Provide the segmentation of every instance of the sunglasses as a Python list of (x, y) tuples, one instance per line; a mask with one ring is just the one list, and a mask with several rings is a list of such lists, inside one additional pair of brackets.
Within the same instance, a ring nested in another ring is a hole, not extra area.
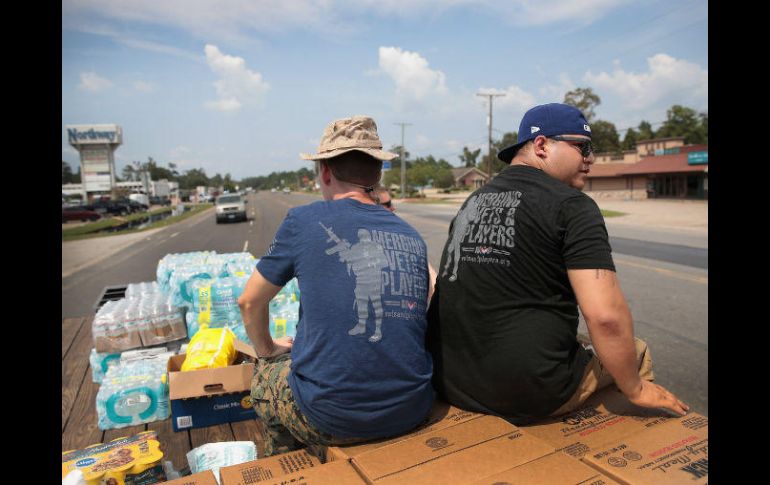
[(576, 143), (578, 144), (573, 146), (579, 147), (581, 154), (584, 158), (588, 158), (593, 152), (593, 147), (591, 141), (583, 138), (560, 135), (548, 137), (551, 139), (559, 141), (563, 141)]

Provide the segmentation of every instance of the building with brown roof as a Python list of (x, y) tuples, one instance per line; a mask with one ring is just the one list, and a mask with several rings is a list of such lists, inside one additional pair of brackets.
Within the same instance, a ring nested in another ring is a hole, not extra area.
[(454, 183), (455, 187), (466, 187), (474, 190), (484, 185), (489, 178), (487, 174), (475, 167), (464, 167), (460, 168), (451, 168), (454, 178)]
[(683, 198), (708, 199), (708, 145), (684, 145), (684, 137), (662, 139), (644, 140), (637, 143), (635, 150), (624, 151), (620, 154), (601, 153), (596, 155), (596, 162), (591, 166), (586, 185), (583, 190), (594, 198), (644, 199), (649, 198)]

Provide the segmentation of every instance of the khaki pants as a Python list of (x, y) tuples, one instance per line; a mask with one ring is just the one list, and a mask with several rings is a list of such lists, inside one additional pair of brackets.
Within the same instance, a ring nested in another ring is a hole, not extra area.
[[(550, 415), (554, 416), (567, 413), (576, 409), (581, 405), (595, 392), (614, 383), (613, 377), (609, 374), (596, 355), (594, 355), (587, 365), (582, 379), (576, 391), (568, 401)], [(639, 376), (643, 379), (649, 381), (654, 381), (654, 376), (652, 366), (652, 361), (648, 347), (646, 343), (640, 339), (635, 338), (635, 345), (639, 372)]]

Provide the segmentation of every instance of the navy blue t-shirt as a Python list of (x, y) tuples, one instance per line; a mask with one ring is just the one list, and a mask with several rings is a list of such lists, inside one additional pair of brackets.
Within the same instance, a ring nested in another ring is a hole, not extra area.
[(434, 401), (431, 384), (432, 360), (425, 347), (428, 274), (426, 244), (415, 229), (383, 207), (346, 198), (334, 201), (322, 201), (290, 209), (266, 255), (257, 263), (257, 270), (272, 284), (282, 286), (296, 276), (300, 291), (300, 316), (291, 353), (292, 365), (288, 381), (300, 410), (320, 430), (338, 437), (378, 438), (404, 433), (422, 422)]

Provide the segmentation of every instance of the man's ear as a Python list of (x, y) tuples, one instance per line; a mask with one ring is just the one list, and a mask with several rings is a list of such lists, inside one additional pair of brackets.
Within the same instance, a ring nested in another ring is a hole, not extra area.
[(320, 170), (321, 180), (323, 184), (327, 186), (331, 184), (331, 171), (329, 167), (325, 162), (321, 161), (320, 164)]
[(547, 147), (548, 143), (548, 138), (542, 135), (538, 135), (533, 141), (533, 150), (535, 155), (543, 159), (548, 153), (548, 149)]

